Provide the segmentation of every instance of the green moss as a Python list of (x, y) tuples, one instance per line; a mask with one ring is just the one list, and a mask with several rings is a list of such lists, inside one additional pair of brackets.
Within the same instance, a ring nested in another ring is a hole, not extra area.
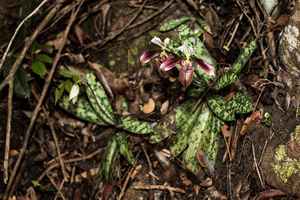
[(279, 145), (275, 150), (275, 161), (276, 162), (272, 163), (272, 167), (277, 176), (281, 179), (282, 182), (286, 183), (291, 176), (295, 174), (299, 173), (300, 167), (300, 162), (299, 160), (290, 158), (287, 154), (287, 150), (285, 145)]

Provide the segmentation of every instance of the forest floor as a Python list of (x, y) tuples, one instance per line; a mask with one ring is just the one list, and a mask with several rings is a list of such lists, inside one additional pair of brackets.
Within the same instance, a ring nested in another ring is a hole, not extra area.
[[(270, 17), (257, 1), (205, 1), (201, 4), (191, 0), (156, 0), (100, 1), (84, 0), (72, 1), (64, 0), (54, 15), (38, 33), (30, 45), (29, 38), (45, 17), (61, 1), (49, 1), (39, 11), (20, 31), (2, 69), (0, 80), (0, 199), (18, 199), (22, 200), (49, 199), (125, 199), (129, 200), (140, 199), (268, 199), (297, 199), (295, 194), (289, 193), (290, 189), (279, 188), (276, 180), (269, 179), (272, 170), (264, 168), (265, 152), (274, 152), (277, 145), (288, 143), (296, 126), (300, 124), (299, 109), (300, 94), (298, 78), (289, 71), (280, 58), (279, 50), (281, 34), (293, 12), (289, 6), (283, 6), (277, 17)], [(217, 136), (217, 153), (213, 164), (207, 163), (205, 155), (197, 157), (200, 173), (194, 173), (186, 167), (182, 157), (171, 155), (169, 146), (173, 141), (171, 136), (157, 143), (149, 142), (150, 136), (129, 133), (125, 131), (129, 146), (135, 161), (131, 164), (124, 156), (116, 157), (109, 167), (110, 177), (105, 181), (99, 172), (108, 158), (108, 150), (112, 144), (112, 137), (119, 127), (113, 125), (105, 126), (85, 120), (56, 103), (77, 84), (81, 87), (80, 96), (83, 92), (84, 81), (71, 82), (71, 86), (63, 80), (60, 69), (74, 69), (82, 75), (92, 70), (105, 89), (116, 115), (125, 115), (122, 106), (125, 98), (130, 102), (126, 113), (138, 119), (154, 124), (162, 120), (166, 113), (172, 113), (179, 105), (191, 99), (202, 103), (210, 94), (211, 90), (197, 97), (190, 97), (185, 86), (176, 71), (166, 75), (156, 71), (156, 67), (147, 68), (141, 65), (140, 57), (145, 50), (158, 49), (149, 43), (153, 37), (172, 38), (176, 32), (170, 31), (162, 34), (159, 26), (168, 21), (186, 16), (191, 17), (191, 27), (199, 19), (205, 23), (207, 28), (200, 38), (218, 65), (219, 75), (230, 69), (249, 42), (256, 39), (257, 48), (249, 59), (245, 61), (245, 66), (236, 81), (220, 92), (221, 96), (229, 99), (239, 91), (243, 91), (250, 97), (253, 109), (248, 113), (237, 115), (236, 119), (223, 125)], [(11, 80), (2, 86), (27, 44), (28, 48), (14, 77), (13, 99), (8, 98), (12, 95)], [(0, 13), (9, 18), (9, 13), (18, 15), (21, 5), (10, 6), (0, 4)], [(2, 26), (7, 28), (2, 34), (11, 35), (18, 24), (9, 21)], [(1, 40), (0, 53), (2, 58), (11, 36)], [(46, 56), (41, 65), (34, 66), (41, 54)], [(14, 16), (20, 21), (34, 9), (31, 8), (21, 16)], [(65, 88), (59, 96), (59, 86), (62, 82)], [(8, 146), (7, 135), (10, 123), (11, 127)], [(289, 187), (300, 187), (292, 183)], [(39, 0), (32, 7), (39, 5)], [(260, 115), (255, 120), (255, 114)]]

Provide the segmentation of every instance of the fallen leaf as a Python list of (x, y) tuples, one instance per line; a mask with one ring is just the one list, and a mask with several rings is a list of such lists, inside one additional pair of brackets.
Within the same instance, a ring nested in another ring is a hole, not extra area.
[(47, 42), (46, 45), (53, 46), (54, 48), (54, 49), (58, 50), (61, 45), (61, 44), (63, 40), (63, 32), (62, 32), (58, 34), (57, 34), (56, 38)]
[(68, 57), (71, 62), (75, 64), (81, 64), (85, 62), (85, 59), (82, 54), (66, 53), (65, 52), (64, 56)]
[(76, 103), (80, 90), (79, 86), (77, 85), (79, 84), (74, 84), (71, 89), (69, 96), (69, 100), (72, 101), (73, 104)]
[(168, 112), (169, 104), (169, 100), (165, 101), (161, 106), (160, 111), (162, 115), (164, 115)]
[(10, 157), (13, 157), (18, 155), (19, 153), (20, 152), (15, 149), (11, 149), (9, 153)]
[(211, 178), (209, 177), (204, 180), (200, 182), (200, 186), (203, 187), (209, 187), (213, 185), (213, 182)]
[(144, 103), (143, 110), (143, 112), (146, 114), (152, 113), (155, 109), (155, 103), (153, 99), (151, 98), (150, 97), (148, 101), (145, 105)]
[(240, 135), (245, 135), (247, 132), (249, 128), (252, 124), (256, 123), (262, 119), (262, 115), (260, 111), (257, 111), (253, 112), (249, 117), (248, 116), (244, 122), (240, 132)]
[(258, 194), (260, 195), (257, 198), (257, 200), (271, 199), (272, 198), (281, 196), (285, 196), (286, 194), (280, 190), (274, 189), (271, 189), (264, 191)]

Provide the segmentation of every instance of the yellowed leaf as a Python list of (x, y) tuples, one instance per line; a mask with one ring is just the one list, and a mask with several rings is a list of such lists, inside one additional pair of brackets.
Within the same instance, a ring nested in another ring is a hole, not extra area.
[(144, 104), (143, 108), (143, 112), (146, 114), (152, 113), (155, 109), (155, 103), (153, 99), (151, 98), (150, 98), (147, 103)]

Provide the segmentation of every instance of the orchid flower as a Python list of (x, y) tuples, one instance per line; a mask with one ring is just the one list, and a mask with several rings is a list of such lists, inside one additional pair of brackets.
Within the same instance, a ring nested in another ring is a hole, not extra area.
[(193, 77), (194, 69), (192, 66), (192, 63), (190, 61), (182, 60), (180, 63), (181, 69), (180, 67), (179, 74), (179, 79), (180, 83), (185, 87), (183, 88), (187, 88), (192, 82)]
[(168, 71), (174, 68), (176, 65), (176, 64), (181, 60), (177, 58), (171, 55), (169, 56), (160, 64), (159, 69), (164, 71)]
[(164, 41), (163, 43), (162, 40), (158, 37), (155, 36), (155, 37), (151, 39), (151, 43), (152, 43), (159, 46), (164, 49), (165, 47)]
[(196, 59), (195, 62), (196, 60), (197, 67), (199, 67), (203, 72), (209, 76), (215, 76), (215, 70), (214, 66), (213, 66), (210, 64), (206, 62), (205, 62), (201, 59)]
[(148, 63), (154, 58), (160, 55), (158, 54), (160, 53), (158, 53), (151, 51), (145, 51), (145, 53), (144, 51), (140, 57), (140, 61), (142, 65), (144, 65)]
[(178, 50), (182, 52), (186, 57), (189, 61), (190, 57), (194, 54), (194, 49), (185, 43), (179, 47), (178, 46)]

